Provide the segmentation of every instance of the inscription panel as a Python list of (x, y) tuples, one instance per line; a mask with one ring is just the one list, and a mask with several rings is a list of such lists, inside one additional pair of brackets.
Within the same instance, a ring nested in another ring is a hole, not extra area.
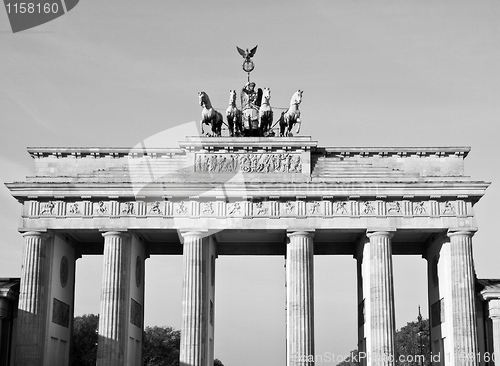
[(69, 321), (70, 306), (67, 304), (55, 298), (53, 298), (53, 303), (52, 322), (61, 326), (68, 328), (69, 326)]
[(444, 304), (444, 300), (440, 298), (440, 300), (436, 302), (431, 305), (431, 327), (435, 327), (445, 322)]
[(140, 328), (142, 328), (142, 305), (134, 300), (135, 299), (131, 298), (130, 309), (130, 323)]

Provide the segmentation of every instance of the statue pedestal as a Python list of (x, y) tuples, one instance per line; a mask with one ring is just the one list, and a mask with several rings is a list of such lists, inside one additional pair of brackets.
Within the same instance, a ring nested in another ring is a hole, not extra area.
[(240, 173), (249, 174), (251, 181), (273, 182), (294, 181), (302, 182), (310, 180), (311, 168), (311, 149), (317, 147), (317, 142), (306, 136), (299, 137), (203, 137), (190, 137), (179, 143), (181, 149), (186, 150), (186, 168), (196, 175), (196, 179), (202, 180), (207, 179), (211, 181), (218, 180), (214, 174), (222, 181), (227, 181), (226, 173), (234, 175)]

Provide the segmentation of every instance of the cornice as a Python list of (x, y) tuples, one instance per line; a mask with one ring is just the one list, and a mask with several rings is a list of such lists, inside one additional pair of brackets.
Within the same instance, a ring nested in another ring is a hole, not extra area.
[(343, 156), (352, 156), (356, 155), (367, 156), (372, 156), (377, 155), (380, 157), (387, 157), (396, 155), (401, 157), (412, 156), (418, 156), (422, 157), (429, 156), (436, 156), (441, 157), (454, 155), (458, 157), (466, 157), (472, 148), (465, 146), (447, 146), (443, 147), (317, 147), (312, 153)]
[(184, 155), (185, 153), (182, 149), (176, 148), (148, 148), (126, 147), (28, 147), (27, 150), (31, 157), (36, 158), (54, 157), (59, 158), (72, 157), (77, 158), (92, 157), (97, 158), (102, 157), (121, 158), (125, 157), (148, 156), (158, 157), (168, 155)]
[[(366, 181), (344, 182), (340, 181), (320, 182), (311, 181), (307, 182), (259, 182), (251, 181), (243, 183), (230, 181), (222, 182), (225, 187), (239, 187), (246, 189), (253, 187), (264, 189), (267, 187), (273, 188), (286, 189), (307, 188), (330, 189), (343, 186), (356, 187), (357, 189), (368, 188), (373, 189), (375, 183), (378, 187), (399, 189), (404, 188), (408, 190), (415, 189), (425, 189), (432, 190), (437, 188), (451, 191), (457, 188), (468, 189), (479, 189), (486, 190), (492, 182), (465, 180), (451, 180), (433, 180), (419, 181)], [(37, 189), (44, 190), (51, 189), (49, 190), (65, 189), (78, 190), (87, 188), (92, 189), (130, 188), (135, 185), (147, 185), (146, 188), (161, 187), (166, 189), (175, 188), (203, 188), (207, 190), (213, 188), (221, 187), (221, 182), (217, 181), (187, 181), (183, 180), (167, 182), (163, 181), (152, 182), (142, 181), (133, 182), (129, 181), (119, 182), (52, 182), (48, 181), (30, 182), (17, 182), (5, 183), (7, 188), (12, 191), (17, 191)]]
[(454, 155), (465, 158), (472, 148), (465, 146), (439, 147), (318, 147), (316, 141), (311, 141), (310, 137), (278, 138), (243, 138), (231, 139), (222, 137), (220, 138), (189, 138), (185, 141), (178, 142), (180, 147), (175, 148), (129, 147), (28, 147), (27, 151), (33, 158), (50, 157), (73, 157), (77, 158), (88, 157), (109, 157), (116, 158), (140, 156), (147, 156), (184, 155), (186, 150), (208, 150), (227, 149), (229, 141), (232, 149), (241, 149), (245, 150), (262, 149), (279, 146), (286, 150), (293, 149), (311, 149), (313, 154), (334, 155), (343, 157), (359, 155), (364, 156), (371, 156), (388, 157), (397, 155), (401, 157), (412, 156), (424, 157), (429, 156), (436, 156), (441, 157)]

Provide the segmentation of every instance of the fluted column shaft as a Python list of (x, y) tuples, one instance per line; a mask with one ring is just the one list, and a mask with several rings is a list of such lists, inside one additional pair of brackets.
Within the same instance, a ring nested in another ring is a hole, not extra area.
[(47, 285), (46, 280), (47, 264), (45, 239), (47, 234), (39, 232), (28, 232), (23, 234), (25, 241), (21, 274), (20, 291), (18, 309), (18, 329), (16, 359), (16, 365), (30, 366), (41, 365), (43, 361), (44, 329), (45, 314)]
[(181, 332), (180, 357), (180, 366), (200, 366), (204, 365), (205, 347), (207, 346), (203, 340), (205, 315), (204, 312), (207, 291), (204, 279), (204, 252), (203, 239), (204, 233), (191, 231), (182, 234), (184, 238), (183, 253), (184, 270), (183, 277), (183, 295), (182, 304), (183, 308)]
[(104, 262), (100, 308), (97, 362), (97, 366), (123, 366), (124, 360), (125, 334), (126, 321), (125, 316), (126, 311), (125, 307), (126, 287), (127, 283), (126, 278), (127, 264), (127, 249), (129, 234), (117, 232), (107, 232), (103, 234), (104, 240)]
[(297, 366), (310, 365), (314, 363), (314, 291), (313, 287), (314, 281), (314, 254), (313, 233), (309, 232), (293, 232), (288, 233), (289, 241), (287, 245), (286, 260), (287, 304), (287, 366)]
[(391, 232), (383, 231), (377, 231), (366, 234), (370, 240), (370, 308), (371, 336), (371, 354), (367, 355), (370, 357), (372, 365), (393, 365), (395, 347), (394, 343), (395, 333), (395, 320), (394, 297), (392, 256), (392, 250), (391, 239), (393, 235)]
[(500, 303), (500, 299), (492, 299), (488, 301), (489, 309), (489, 317), (492, 322), (493, 344), (493, 348), (492, 352), (494, 353), (495, 360), (500, 360)]
[(477, 355), (478, 350), (476, 334), (477, 336), (475, 301), (474, 284), (475, 280), (472, 253), (472, 237), (474, 233), (470, 231), (458, 231), (447, 233), (450, 238), (451, 264), (452, 303), (453, 335), (455, 365), (477, 365), (477, 358), (472, 355)]

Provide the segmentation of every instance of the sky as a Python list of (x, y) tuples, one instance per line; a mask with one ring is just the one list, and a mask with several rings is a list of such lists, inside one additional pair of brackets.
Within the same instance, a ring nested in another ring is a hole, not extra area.
[[(13, 35), (5, 11), (0, 9), (0, 181), (5, 182), (21, 181), (32, 172), (32, 161), (25, 149), (30, 146), (130, 147), (163, 131), (201, 118), (197, 92), (205, 91), (217, 109), (226, 110), (230, 89), (241, 89), (247, 77), (236, 49), (258, 46), (252, 80), (260, 87), (271, 87), (273, 107), (287, 107), (292, 94), (298, 89), (304, 90), (301, 108), (302, 136), (310, 136), (322, 146), (470, 146), (472, 150), (466, 160), (466, 174), (477, 180), (493, 182), (475, 208), (479, 230), (473, 240), (476, 271), (478, 278), (500, 278), (496, 211), (500, 204), (500, 171), (497, 156), (500, 125), (500, 4), (496, 1), (321, 1), (184, 1), (83, 0), (65, 15), (41, 26)], [(226, 366), (285, 363), (284, 262), (283, 257), (218, 257), (216, 280), (216, 327), (215, 354)], [(316, 256), (315, 261), (315, 300), (316, 354), (331, 353), (343, 356), (356, 347), (356, 261), (350, 256)], [(146, 290), (145, 325), (181, 326), (182, 257), (153, 256), (146, 261)], [(394, 256), (394, 268), (397, 328), (417, 318), (419, 304), (427, 317), (426, 261), (418, 256)], [(5, 186), (0, 185), (0, 277), (20, 277), (23, 240), (17, 231), (21, 207)], [(103, 257), (87, 255), (77, 261), (75, 315), (98, 312)]]

